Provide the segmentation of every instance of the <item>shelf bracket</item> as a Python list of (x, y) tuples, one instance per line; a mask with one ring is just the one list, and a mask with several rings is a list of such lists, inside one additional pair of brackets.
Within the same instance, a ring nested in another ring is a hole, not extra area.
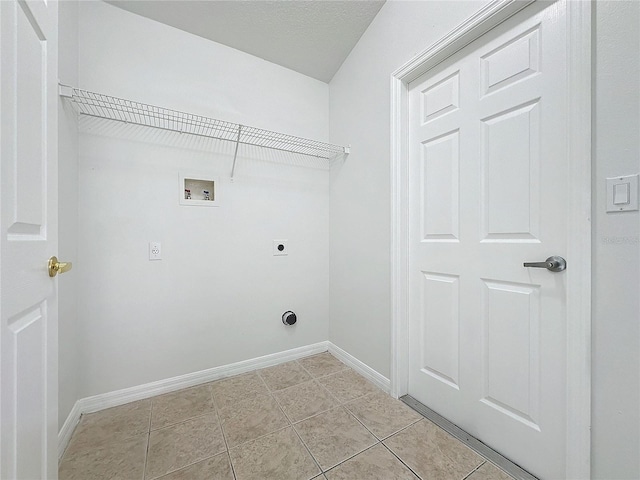
[(73, 98), (73, 88), (69, 86), (62, 84), (58, 83), (59, 89), (59, 95), (63, 97), (69, 98)]
[(231, 174), (231, 181), (233, 181), (234, 177), (236, 162), (237, 156), (240, 140), (242, 128), (242, 125), (238, 125), (238, 132), (235, 149)]

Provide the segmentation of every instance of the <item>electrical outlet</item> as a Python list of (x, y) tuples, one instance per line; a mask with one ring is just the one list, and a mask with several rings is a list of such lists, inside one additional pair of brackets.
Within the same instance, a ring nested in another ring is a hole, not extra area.
[(149, 245), (149, 260), (160, 260), (162, 259), (161, 248), (161, 243), (159, 242), (150, 242)]
[(288, 240), (284, 239), (280, 240), (273, 240), (273, 255), (276, 256), (287, 256), (288, 254)]

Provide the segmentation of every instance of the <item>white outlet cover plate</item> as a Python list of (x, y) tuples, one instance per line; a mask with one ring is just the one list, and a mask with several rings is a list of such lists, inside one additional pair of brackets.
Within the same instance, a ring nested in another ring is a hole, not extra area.
[[(288, 254), (288, 240), (286, 239), (282, 239), (278, 240), (273, 240), (273, 255), (276, 256), (287, 256)], [(282, 245), (284, 248), (282, 249), (278, 248)]]
[(607, 190), (607, 212), (614, 212), (635, 211), (639, 209), (638, 196), (638, 190), (639, 184), (638, 180), (639, 174), (606, 178)]
[(162, 258), (162, 254), (161, 243), (159, 242), (150, 242), (149, 245), (149, 260), (161, 260)]

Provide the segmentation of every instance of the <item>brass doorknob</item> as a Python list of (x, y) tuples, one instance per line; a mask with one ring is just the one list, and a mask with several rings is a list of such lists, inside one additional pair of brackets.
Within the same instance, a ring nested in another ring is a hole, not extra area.
[(72, 269), (72, 262), (59, 262), (56, 256), (52, 256), (48, 262), (48, 271), (50, 277), (54, 277), (59, 273), (64, 273)]

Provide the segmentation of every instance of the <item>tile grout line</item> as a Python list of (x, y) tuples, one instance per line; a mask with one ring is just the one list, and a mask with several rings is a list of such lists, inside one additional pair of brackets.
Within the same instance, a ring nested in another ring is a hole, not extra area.
[[(305, 357), (301, 359), (297, 359), (295, 360), (306, 373), (313, 379), (325, 378), (325, 377), (339, 373), (347, 369), (352, 368), (342, 362), (332, 355), (327, 351), (321, 353)], [(324, 353), (328, 353), (333, 358), (340, 362), (343, 366), (342, 370), (335, 372), (330, 373), (326, 375), (322, 375), (317, 377), (312, 374), (300, 361), (301, 360), (324, 354)]]
[[(316, 380), (318, 385), (323, 389), (336, 401), (338, 405), (342, 405), (343, 403), (324, 385), (318, 381)], [(327, 376), (323, 377), (320, 378), (326, 378)]]
[(381, 443), (390, 438), (409, 428), (424, 419), (420, 418), (416, 420), (396, 431), (382, 438), (379, 437), (357, 417), (358, 416), (347, 407), (348, 403), (352, 403), (358, 400), (362, 400), (365, 396), (372, 395), (376, 395), (374, 393), (363, 396), (357, 399), (344, 404), (344, 408), (368, 431)]
[[(214, 382), (209, 382), (198, 385), (189, 387), (164, 394), (159, 395), (149, 398), (152, 402), (152, 417), (150, 423), (150, 432), (158, 431), (166, 428), (173, 427), (204, 416), (209, 415), (213, 412), (207, 412), (198, 414), (181, 420), (175, 423), (158, 427), (154, 429), (153, 426), (153, 400), (157, 398), (166, 396), (171, 395), (176, 395), (189, 390), (197, 389), (201, 389), (205, 386), (209, 386), (210, 395), (212, 395), (212, 389), (210, 384)], [(212, 400), (214, 411), (216, 406), (214, 400)]]
[(281, 431), (286, 429), (292, 426), (293, 425), (287, 425), (285, 426), (277, 429), (273, 431), (266, 434), (261, 435), (257, 437), (243, 442), (230, 448), (231, 449), (235, 449), (245, 445), (248, 443), (262, 439), (267, 436)]
[(375, 435), (366, 428), (366, 426), (362, 425), (373, 437), (376, 440), (374, 444), (354, 454), (334, 465), (325, 470), (321, 467), (319, 463), (315, 458), (307, 445), (299, 434), (295, 426), (296, 425), (310, 419), (328, 412), (329, 411), (339, 408), (343, 408), (347, 414), (355, 418), (358, 423), (362, 424), (345, 406), (344, 404), (339, 404), (335, 406), (322, 412), (320, 412), (304, 419), (291, 424), (298, 437), (303, 444), (305, 446), (320, 469), (322, 475), (328, 471), (349, 460), (369, 449), (381, 442)]
[[(139, 437), (150, 434), (148, 432), (140, 432), (117, 440), (112, 438), (114, 435), (109, 436), (105, 439), (103, 439), (105, 443), (97, 447), (102, 449)], [(67, 448), (65, 452), (58, 463), (61, 464), (63, 460), (66, 461), (74, 458), (87, 452), (86, 448), (72, 454), (67, 454)], [(71, 444), (71, 442), (68, 443)]]
[[(309, 374), (313, 381), (314, 381), (332, 397), (339, 404), (337, 405), (342, 405), (347, 402), (340, 402), (340, 400), (328, 390), (328, 388), (318, 381), (318, 380), (342, 373), (347, 370), (351, 370), (355, 373), (359, 375), (355, 370), (338, 359), (327, 350), (326, 352), (323, 352), (303, 358), (310, 358), (321, 355), (326, 353), (339, 362), (343, 365), (342, 369), (338, 371), (327, 374), (328, 375), (315, 376), (304, 367), (300, 361), (301, 359), (295, 360), (306, 373)], [(357, 400), (353, 399), (348, 402)]]
[[(315, 380), (315, 378), (302, 364), (299, 360), (301, 359), (296, 359), (295, 361), (310, 377)], [(303, 357), (306, 358), (312, 358), (310, 357)], [(322, 353), (324, 353), (323, 351)]]
[(210, 390), (211, 398), (213, 406), (223, 439), (225, 445), (227, 457), (229, 462), (234, 480), (236, 480), (235, 470), (234, 469), (233, 464), (230, 457), (228, 444), (222, 423), (222, 420), (220, 416), (213, 391), (213, 387), (210, 385)]
[[(404, 427), (396, 432), (389, 435), (381, 439), (372, 431), (352, 412), (345, 405), (345, 409), (369, 432), (379, 441), (375, 444), (381, 444), (385, 448), (414, 474), (417, 478), (421, 479), (421, 477), (410, 467), (391, 450), (383, 441), (393, 436), (410, 427), (423, 419), (419, 419)], [(363, 453), (364, 451), (359, 453)]]
[(292, 423), (292, 425), (305, 421), (327, 412), (342, 405), (340, 401), (325, 387), (319, 383), (316, 379), (312, 379), (313, 382), (327, 393), (336, 403), (335, 405), (324, 410), (316, 413), (305, 418)]
[(149, 455), (150, 447), (150, 442), (151, 426), (153, 411), (153, 402), (151, 399), (150, 403), (149, 412), (148, 426), (147, 435), (147, 443), (145, 456), (142, 476), (142, 480), (146, 480), (146, 475)]
[[(281, 408), (279, 403), (270, 390), (267, 395), (271, 398), (275, 403), (283, 415), (285, 419), (288, 423), (288, 425), (277, 429), (273, 431), (241, 443), (232, 448), (236, 448), (247, 443), (263, 438), (274, 433), (276, 433), (293, 426), (290, 421), (288, 417)], [(262, 381), (268, 390), (266, 383), (262, 377), (258, 373), (258, 377)]]
[(282, 412), (289, 421), (292, 427), (295, 423), (299, 423), (307, 419), (325, 412), (331, 409), (331, 408), (324, 410), (313, 415), (300, 420), (293, 421), (285, 411), (281, 403), (281, 402), (275, 394), (276, 393), (285, 392), (285, 391), (299, 386), (308, 383), (315, 383), (315, 379), (305, 382), (283, 389), (276, 391), (273, 396), (276, 402), (280, 408)]
[[(280, 408), (289, 421), (295, 433), (321, 471), (322, 476), (328, 471), (371, 448), (381, 442), (378, 438), (363, 425), (363, 426), (374, 438), (377, 442), (372, 445), (359, 452), (356, 453), (344, 460), (326, 470), (322, 468), (306, 443), (300, 435), (295, 426), (305, 421), (341, 407), (345, 410), (347, 414), (355, 418), (351, 411), (346, 406), (347, 403), (355, 401), (371, 394), (366, 394), (346, 402), (342, 403), (323, 385), (318, 382), (316, 378), (301, 365), (299, 366), (312, 378), (310, 380), (278, 391), (283, 391), (307, 383), (313, 382), (327, 393), (337, 404), (329, 408), (303, 419), (293, 422), (286, 413), (275, 395), (274, 397)], [(317, 378), (323, 378), (340, 373), (351, 368), (346, 366), (342, 370)], [(356, 421), (360, 422), (356, 417)]]
[(214, 410), (211, 412), (204, 413), (193, 416), (175, 423), (154, 429), (150, 429), (150, 433), (158, 432), (158, 431), (166, 429), (175, 427), (183, 424), (200, 418), (208, 415), (212, 415), (212, 413), (216, 413), (215, 411), (215, 407), (214, 405)]
[(378, 441), (373, 445), (372, 445), (357, 453), (341, 461), (335, 465), (322, 472), (323, 475), (332, 470), (347, 462), (355, 457), (364, 453), (382, 443)]
[[(274, 394), (273, 393), (272, 389), (269, 386), (266, 381), (261, 374), (260, 371), (265, 369), (257, 369), (259, 370), (255, 370), (255, 372), (258, 377), (262, 382), (266, 388), (269, 394), (270, 395)], [(280, 365), (275, 365), (278, 366)]]
[(347, 408), (346, 404), (341, 406), (344, 408), (348, 415), (349, 415), (353, 418), (368, 432), (378, 441), (376, 442), (382, 442), (382, 440), (372, 431), (352, 412)]
[(374, 444), (367, 447), (361, 451), (358, 452), (341, 461), (327, 469), (322, 471), (322, 475), (330, 471), (352, 459), (356, 457), (373, 448), (381, 443), (382, 442), (376, 441)]
[(389, 435), (382, 439), (380, 440), (383, 442), (390, 439), (392, 437), (404, 431), (420, 422), (424, 420), (424, 418), (421, 418), (416, 421), (404, 427), (390, 435)]
[(389, 447), (383, 442), (380, 442), (384, 447), (385, 448), (396, 458), (419, 479), (422, 480), (427, 480), (422, 477), (412, 468), (404, 461)]
[(303, 419), (292, 422), (292, 425), (297, 424), (316, 417), (336, 408), (341, 407), (346, 408), (350, 414), (351, 412), (346, 406), (346, 404), (364, 398), (366, 395), (361, 396), (347, 402), (342, 403), (336, 398), (327, 391), (332, 397), (332, 398), (336, 400), (337, 404), (327, 409), (323, 410)]
[(219, 452), (219, 453), (206, 457), (185, 465), (179, 468), (165, 473), (158, 477), (154, 477), (147, 480), (161, 480), (167, 476), (188, 468), (199, 463), (209, 460), (219, 455), (222, 455), (228, 452)]
[(220, 428), (221, 433), (223, 437), (223, 440), (225, 444), (227, 456), (231, 467), (232, 473), (234, 480), (237, 480), (237, 478), (233, 464), (230, 455), (229, 447), (224, 430), (222, 423), (222, 420), (219, 413), (217, 404), (216, 404), (212, 387), (210, 387), (212, 401), (216, 415)]
[[(165, 473), (158, 477), (155, 477), (148, 480), (162, 480), (162, 478), (184, 469), (188, 468), (198, 463), (203, 462), (212, 458), (226, 453), (230, 463), (234, 480), (236, 480), (236, 478), (228, 451), (228, 446), (217, 410), (213, 396), (212, 388), (210, 392), (212, 402), (214, 407), (214, 414), (216, 415), (222, 436), (225, 443), (226, 450), (197, 460), (188, 464), (184, 465), (177, 469)], [(183, 422), (172, 425), (168, 427), (164, 427), (154, 430), (150, 433), (156, 432), (166, 428), (170, 428), (207, 415), (211, 415), (211, 413), (208, 413), (199, 415)]]
[[(322, 468), (298, 433), (293, 424), (288, 416), (284, 411), (282, 407), (275, 396), (275, 395), (271, 394), (271, 395), (279, 409), (289, 423), (288, 427), (284, 428), (291, 428), (295, 434), (307, 451), (311, 458), (314, 462), (319, 470), (320, 470), (320, 474), (324, 473)], [(263, 382), (267, 388), (269, 388), (266, 382), (262, 376), (258, 374), (259, 377)], [(311, 478), (318, 477), (316, 476)]]
[[(331, 392), (327, 387), (321, 384), (320, 384), (324, 389), (328, 391), (331, 396), (337, 401), (340, 406), (343, 406), (347, 404), (363, 398), (369, 395), (373, 394), (373, 392), (366, 393), (362, 395), (350, 399), (345, 401), (341, 401), (334, 395)], [(377, 389), (378, 387), (373, 386)], [(327, 377), (322, 377), (325, 378)]]
[[(187, 464), (188, 465), (184, 465), (176, 470), (171, 470), (170, 472), (164, 473), (158, 477), (153, 477), (148, 480), (161, 480), (167, 476), (186, 469), (195, 465), (201, 462), (204, 462), (218, 456), (219, 455), (223, 455), (229, 452), (219, 452), (215, 454)], [(228, 462), (231, 463), (231, 461)]]
[(344, 409), (354, 418), (372, 435), (380, 442), (382, 442), (390, 438), (424, 419), (420, 418), (416, 420), (396, 431), (382, 438), (375, 434), (370, 428), (365, 425), (363, 421), (359, 419), (357, 415), (347, 406), (351, 403), (361, 400), (370, 395), (375, 395), (375, 393), (370, 393), (344, 403), (339, 406), (346, 408)]
[[(95, 412), (91, 413), (83, 413), (75, 426), (63, 453), (58, 462), (59, 468), (63, 461), (67, 461), (86, 452), (86, 448), (72, 454), (68, 454), (70, 448), (75, 441), (78, 432), (83, 422), (83, 418), (86, 419), (99, 412)], [(142, 431), (138, 433), (134, 433), (128, 434), (124, 437), (116, 440), (114, 434), (108, 435), (102, 439), (104, 443), (99, 448), (106, 448), (113, 444), (124, 442), (149, 433), (151, 419), (149, 419), (149, 425), (146, 432)], [(122, 405), (123, 406), (152, 399), (142, 399), (144, 400), (139, 400)], [(106, 410), (111, 410), (122, 406), (118, 406), (116, 407), (112, 407)], [(89, 426), (88, 429), (93, 429), (95, 426)], [(151, 415), (151, 411), (150, 409), (149, 415)]]
[[(284, 411), (282, 407), (275, 396), (276, 395), (272, 395), (278, 407), (289, 423), (289, 426), (293, 431), (308, 453), (309, 455), (316, 465), (320, 472), (320, 476), (324, 474), (324, 471), (317, 460), (308, 447), (297, 431), (292, 421)], [(258, 373), (258, 375), (266, 386), (268, 387), (265, 380)], [(311, 477), (312, 479), (318, 477), (317, 476)], [(300, 366), (305, 370), (304, 367)]]
[[(422, 418), (406, 426), (400, 430), (384, 438), (381, 442), (385, 447), (388, 450), (402, 463), (414, 473), (418, 478), (422, 479), (406, 462), (387, 445), (383, 442), (395, 436), (413, 426), (419, 422), (425, 420), (425, 418)], [(461, 480), (465, 480), (483, 465), (487, 462), (485, 458), (481, 457), (483, 461), (478, 465), (472, 469), (469, 473), (464, 476)]]
[(342, 406), (338, 404), (329, 408), (312, 415), (303, 419), (292, 422), (292, 426), (306, 421), (328, 412), (339, 407), (341, 407)]
[[(345, 409), (368, 431), (378, 440), (378, 443), (382, 444), (387, 450), (420, 479), (422, 478), (397, 455), (383, 442), (392, 437), (409, 428), (424, 419), (421, 418), (417, 420), (395, 432), (381, 439), (360, 420), (345, 404)], [(364, 396), (359, 398), (362, 399)]]
[[(306, 450), (311, 458), (313, 460), (320, 472), (320, 475), (323, 475), (324, 471), (320, 465), (318, 461), (312, 453), (310, 449), (304, 441), (297, 430), (280, 405), (278, 405), (282, 412), (289, 421), (290, 423), (290, 427)], [(312, 479), (318, 477), (316, 474)], [(276, 399), (276, 403), (278, 403), (277, 401)]]
[(483, 459), (490, 463), (513, 479), (518, 480), (537, 480), (537, 478), (518, 465), (486, 445), (459, 427), (415, 399), (409, 395), (405, 395), (398, 400), (400, 400), (449, 435), (459, 441)]
[(460, 480), (466, 480), (468, 479), (477, 471), (488, 462), (485, 459), (483, 462), (470, 472), (464, 477)]

